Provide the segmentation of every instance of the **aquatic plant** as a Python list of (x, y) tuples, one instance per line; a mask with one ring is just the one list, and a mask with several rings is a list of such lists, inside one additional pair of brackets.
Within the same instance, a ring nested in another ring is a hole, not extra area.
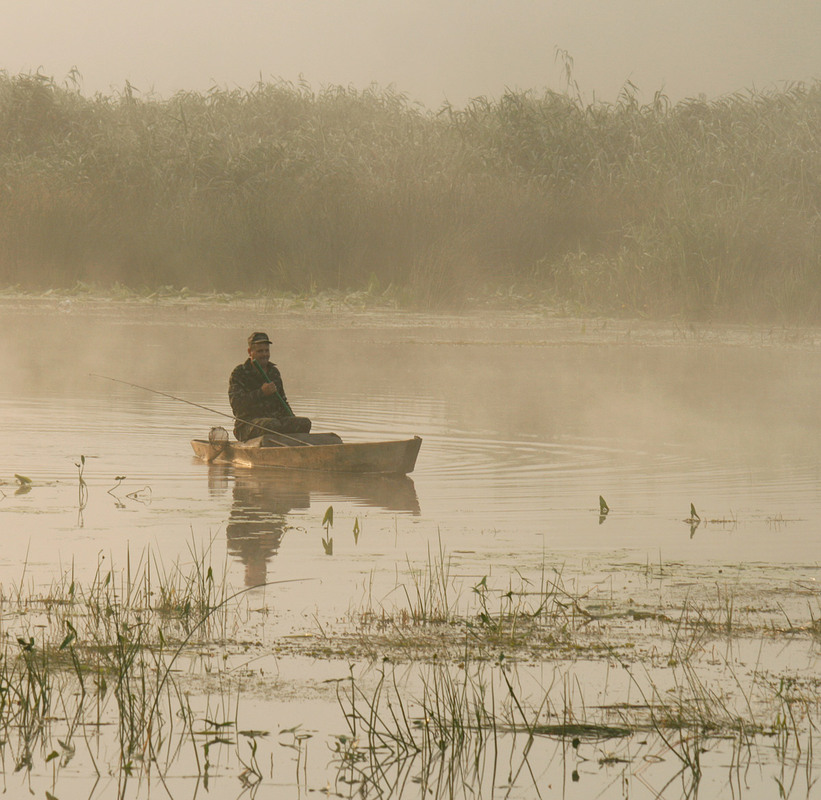
[(448, 623), (454, 610), (453, 600), (451, 599), (452, 587), (450, 571), (451, 562), (440, 539), (438, 553), (432, 553), (428, 545), (426, 564), (420, 568), (414, 568), (409, 563), (409, 580), (399, 586), (407, 602), (406, 612), (410, 620), (415, 624)]
[[(90, 717), (98, 726), (113, 718), (118, 732), (120, 774), (127, 774), (159, 764), (159, 757), (181, 711), (185, 720), (186, 705), (170, 671), (181, 651), (199, 631), (205, 641), (214, 636), (229, 599), (224, 584), (217, 587), (207, 551), (192, 550), (192, 567), (186, 572), (177, 564), (170, 570), (148, 552), (133, 565), (130, 556), (122, 574), (103, 568), (103, 560), (88, 587), (79, 586), (70, 571), (44, 595), (27, 597), (21, 588), (0, 599), (0, 606), (7, 611), (12, 606), (26, 610), (18, 616), (16, 639), (20, 651), (14, 659), (7, 649), (0, 661), (0, 730), (4, 731), (0, 746), (17, 741), (17, 767), (32, 770), (35, 745), (48, 739), (55, 720), (55, 700), (59, 704), (66, 727), (62, 739), (68, 747), (78, 726), (88, 724)], [(33, 628), (42, 632), (39, 639), (27, 632)]]
[(88, 502), (88, 487), (83, 475), (85, 464), (85, 455), (80, 455), (80, 461), (75, 463), (78, 470), (78, 507), (80, 515), (85, 508)]
[(126, 506), (119, 497), (115, 494), (115, 490), (119, 488), (122, 483), (126, 478), (126, 476), (118, 476), (120, 475), (114, 477), (115, 485), (106, 491), (107, 493), (113, 497), (117, 508), (123, 508)]
[[(801, 764), (808, 788), (814, 786), (812, 741), (819, 713), (817, 677), (807, 670), (802, 678), (791, 669), (769, 674), (735, 650), (817, 640), (817, 613), (799, 614), (810, 589), (802, 587), (798, 612), (783, 604), (766, 612), (752, 608), (743, 586), (717, 569), (711, 581), (679, 564), (633, 565), (630, 599), (608, 588), (601, 576), (571, 575), (545, 558), (531, 569), (462, 576), (458, 559), (441, 544), (418, 564), (407, 562), (407, 574), (397, 573), (393, 589), (350, 616), (357, 633), (322, 631), (322, 657), (343, 665), (337, 688), (341, 730), (330, 739), (339, 792), (365, 797), (400, 796), (405, 786), (413, 796), (456, 797), (467, 787), (507, 787), (513, 793), (543, 786), (545, 763), (566, 765), (568, 780), (584, 779), (584, 766), (614, 767), (653, 786), (654, 796), (662, 796), (669, 781), (681, 780), (686, 794), (695, 795), (712, 751), (732, 742), (731, 769), (740, 774), (754, 747), (771, 747), (778, 767)], [(250, 795), (265, 782), (270, 748), (288, 747), (295, 753), (297, 774), (306, 769), (311, 731), (295, 726), (272, 733), (241, 726), (240, 693), (271, 687), (270, 679), (245, 668), (260, 656), (285, 657), (284, 640), (268, 645), (248, 642), (246, 590), (231, 592), (223, 571), (213, 565), (213, 542), (191, 544), (186, 560), (168, 564), (148, 549), (116, 569), (103, 557), (90, 580), (79, 582), (73, 565), (46, 588), (35, 592), (25, 575), (0, 594), (0, 756), (25, 774), (76, 770), (81, 752), (98, 775), (115, 775), (123, 797), (128, 779), (165, 779), (185, 751), (189, 768), (207, 785), (221, 773), (224, 752), (234, 752), (235, 775)], [(290, 652), (316, 656), (309, 633), (298, 634)], [(239, 652), (244, 666), (233, 678), (225, 666)], [(752, 597), (761, 597), (760, 581), (751, 575)], [(213, 695), (201, 686), (210, 679), (218, 688)], [(647, 773), (657, 769), (658, 784)]]
[(333, 555), (333, 538), (330, 534), (330, 530), (333, 526), (333, 506), (329, 506), (326, 511), (322, 521), (322, 525), (325, 531), (325, 535), (322, 539), (322, 543), (323, 549), (326, 555)]

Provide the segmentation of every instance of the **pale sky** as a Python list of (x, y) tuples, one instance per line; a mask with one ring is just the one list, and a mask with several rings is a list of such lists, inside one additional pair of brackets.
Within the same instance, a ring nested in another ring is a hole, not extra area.
[(363, 88), (372, 83), (393, 87), (434, 110), (447, 100), (460, 107), (472, 96), (499, 97), (506, 88), (563, 90), (565, 86), (562, 67), (556, 60), (556, 48), (569, 52), (575, 63), (575, 78), (585, 97), (612, 101), (627, 80), (638, 86), (645, 100), (661, 88), (674, 100), (703, 93), (710, 98), (746, 88), (767, 89), (791, 81), (821, 79), (821, 0), (503, 0), (231, 0), (0, 0), (0, 68), (12, 74), (40, 70), (62, 81), (76, 65), (86, 94), (122, 89), (127, 79), (142, 92), (152, 91), (166, 97), (179, 90), (250, 87), (259, 79), (307, 80), (316, 89), (331, 83)]

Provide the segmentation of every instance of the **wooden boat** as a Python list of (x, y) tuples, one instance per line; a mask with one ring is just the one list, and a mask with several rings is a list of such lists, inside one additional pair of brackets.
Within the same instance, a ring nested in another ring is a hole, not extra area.
[(267, 435), (244, 442), (234, 441), (216, 442), (197, 438), (191, 442), (195, 455), (209, 463), (228, 463), (243, 467), (271, 467), (281, 469), (367, 474), (407, 474), (413, 471), (422, 440), (418, 436), (405, 440), (364, 443), (344, 443), (340, 437), (332, 433)]

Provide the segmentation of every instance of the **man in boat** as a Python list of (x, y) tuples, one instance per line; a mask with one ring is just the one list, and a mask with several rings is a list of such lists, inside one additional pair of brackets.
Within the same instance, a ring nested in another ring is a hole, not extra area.
[(235, 419), (234, 432), (237, 440), (244, 441), (275, 431), (287, 434), (311, 432), (311, 419), (295, 416), (287, 401), (280, 372), (274, 363), (270, 362), (270, 339), (265, 332), (253, 332), (248, 339), (248, 359), (233, 370), (229, 382), (229, 400)]

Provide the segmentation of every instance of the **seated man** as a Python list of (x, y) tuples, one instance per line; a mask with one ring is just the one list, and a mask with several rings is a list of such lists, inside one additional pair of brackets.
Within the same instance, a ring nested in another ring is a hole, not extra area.
[(280, 373), (277, 367), (269, 361), (271, 341), (264, 332), (253, 332), (248, 339), (248, 359), (233, 370), (229, 382), (229, 399), (235, 420), (234, 432), (237, 440), (244, 441), (275, 431), (286, 433), (309, 433), (311, 428), (311, 420), (295, 416), (287, 402)]

